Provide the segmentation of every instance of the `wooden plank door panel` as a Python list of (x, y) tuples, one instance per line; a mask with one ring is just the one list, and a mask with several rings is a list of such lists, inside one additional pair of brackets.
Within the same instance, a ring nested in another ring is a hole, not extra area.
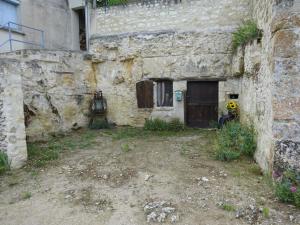
[(208, 128), (211, 122), (213, 121), (217, 122), (218, 118), (218, 82), (188, 82), (188, 86), (186, 100), (186, 119), (187, 125), (193, 127)]

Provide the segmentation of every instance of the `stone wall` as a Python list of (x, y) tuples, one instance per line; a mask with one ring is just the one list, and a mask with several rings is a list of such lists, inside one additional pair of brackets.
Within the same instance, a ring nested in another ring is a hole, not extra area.
[[(243, 70), (244, 75), (241, 79), (241, 96), (240, 100), (242, 121), (249, 123), (254, 124), (258, 135), (258, 149), (256, 153), (256, 158), (259, 163), (265, 170), (290, 168), (300, 170), (299, 156), (300, 106), (300, 98), (299, 91), (300, 87), (299, 76), (300, 69), (299, 68), (300, 56), (299, 42), (300, 38), (299, 33), (300, 20), (299, 16), (300, 8), (300, 1), (277, 1), (265, 0), (252, 2), (253, 17), (258, 23), (259, 28), (263, 30), (263, 38), (261, 43), (252, 43), (246, 46), (242, 54)], [(241, 54), (240, 53), (235, 56), (233, 72), (239, 72), (239, 61)]]
[[(174, 107), (168, 108), (160, 108), (156, 107), (152, 110), (141, 110), (137, 108), (135, 84), (141, 80), (154, 79), (172, 79), (174, 82), (174, 91), (179, 90), (186, 91), (187, 87), (187, 80), (218, 80), (222, 81), (231, 76), (231, 55), (230, 51), (231, 37), (231, 32), (219, 31), (185, 32), (163, 31), (165, 32), (136, 33), (120, 35), (104, 36), (95, 36), (91, 41), (91, 45), (98, 83), (98, 89), (102, 90), (108, 99), (109, 119), (120, 125), (142, 125), (145, 118), (148, 118), (150, 113), (154, 117), (158, 116), (167, 119), (177, 117), (184, 121), (184, 105), (178, 105), (174, 98)], [(219, 89), (223, 92), (220, 95), (220, 112), (222, 107), (223, 109), (226, 94), (224, 89)]]
[(231, 33), (243, 19), (250, 18), (249, 1), (225, 0), (219, 1), (201, 0), (183, 1), (177, 4), (171, 3), (166, 5), (162, 0), (147, 5), (139, 4), (130, 4), (126, 7), (118, 6), (109, 8), (106, 13), (102, 8), (96, 11), (92, 21), (93, 26), (90, 51), (94, 56), (93, 61), (97, 67), (98, 88), (104, 91), (108, 99), (109, 109), (109, 119), (120, 125), (143, 125), (145, 118), (158, 117), (166, 119), (177, 117), (184, 121), (184, 103), (173, 100), (173, 107), (155, 107), (151, 110), (142, 110), (137, 108), (135, 86), (138, 81), (150, 79), (172, 79), (174, 90), (187, 91), (187, 80), (220, 80), (220, 115), (223, 110), (227, 96), (234, 88), (235, 82), (222, 82), (231, 77)]
[(7, 154), (12, 168), (20, 168), (25, 162), (27, 158), (27, 154), (25, 128), (24, 124), (23, 101), (23, 97), (21, 80), (21, 76), (18, 69), (20, 65), (17, 61), (13, 60), (7, 60), (1, 59), (0, 64), (0, 91), (1, 95), (0, 100), (0, 132), (1, 130), (0, 139), (0, 151), (3, 151)]
[[(67, 132), (73, 129), (77, 129), (81, 127), (86, 127), (88, 122), (89, 104), (96, 86), (96, 82), (92, 65), (89, 61), (84, 59), (84, 55), (78, 52), (62, 51), (30, 50), (25, 50), (1, 55), (0, 57), (12, 58), (16, 59), (20, 65), (17, 67), (22, 77), (22, 89), (24, 96), (24, 104), (26, 131), (27, 136), (29, 140), (38, 140), (47, 138), (52, 134), (63, 132)], [(11, 76), (14, 71), (7, 71), (7, 76)]]
[(272, 48), (274, 85), (272, 102), (274, 114), (273, 132), (276, 142), (274, 160), (274, 165), (275, 169), (285, 169), (287, 165), (292, 168), (300, 171), (300, 152), (299, 148), (300, 142), (300, 60), (300, 1), (286, 1), (278, 1), (274, 9), (275, 16), (271, 25), (271, 31), (273, 38), (274, 48)]
[(232, 29), (241, 19), (246, 18), (249, 13), (249, 0), (221, 0), (217, 1), (207, 0), (183, 0), (177, 4), (171, 3), (174, 1), (162, 1), (158, 0), (148, 4), (139, 3), (133, 4), (129, 4), (125, 7), (120, 6), (110, 7), (107, 12), (103, 9), (98, 9), (93, 17), (92, 24), (92, 34), (106, 35), (137, 32), (165, 30), (188, 31), (196, 31), (205, 29), (210, 30), (225, 30)]
[(5, 129), (6, 129), (5, 125), (5, 121), (4, 108), (4, 88), (2, 83), (0, 83), (0, 150), (5, 151), (6, 151), (7, 146), (6, 139), (6, 134)]

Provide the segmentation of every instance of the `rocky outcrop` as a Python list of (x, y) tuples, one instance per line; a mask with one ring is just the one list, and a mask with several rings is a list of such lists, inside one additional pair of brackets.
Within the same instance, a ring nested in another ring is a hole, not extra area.
[(286, 168), (300, 169), (298, 144), (300, 135), (300, 98), (299, 89), (300, 85), (299, 78), (300, 68), (299, 64), (300, 60), (299, 56), (300, 54), (299, 43), (300, 37), (299, 33), (300, 21), (299, 17), (300, 5), (297, 1), (291, 1), (285, 0), (277, 1), (266, 0), (262, 1), (253, 1), (253, 17), (263, 31), (263, 38), (260, 44), (254, 43), (248, 45), (235, 56), (233, 67), (233, 71), (239, 72), (241, 67), (243, 72), (240, 104), (241, 104), (241, 117), (243, 121), (254, 125), (258, 135), (258, 149), (256, 153), (256, 159), (264, 170), (270, 170), (274, 167), (279, 169)]
[(23, 166), (27, 159), (27, 153), (25, 129), (24, 121), (23, 104), (23, 97), (21, 77), (20, 70), (19, 72), (20, 64), (15, 60), (2, 60), (1, 58), (0, 65), (0, 132), (0, 151), (3, 151), (7, 154), (11, 168), (19, 168)]
[[(19, 72), (22, 76), (22, 89), (24, 96), (24, 109), (25, 115), (26, 133), (29, 140), (38, 140), (47, 138), (51, 135), (63, 132), (67, 132), (73, 129), (77, 129), (81, 127), (85, 127), (88, 122), (89, 105), (96, 87), (96, 83), (95, 74), (90, 61), (84, 60), (84, 55), (78, 52), (60, 51), (30, 50), (25, 50), (5, 55), (6, 58), (13, 58), (18, 59), (18, 64)], [(7, 71), (8, 77), (12, 71)]]

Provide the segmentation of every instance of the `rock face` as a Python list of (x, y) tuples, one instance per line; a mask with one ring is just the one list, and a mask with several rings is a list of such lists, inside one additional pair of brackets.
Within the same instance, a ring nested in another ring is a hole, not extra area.
[(25, 129), (24, 123), (23, 102), (23, 98), (21, 76), (18, 70), (19, 64), (14, 60), (1, 60), (0, 63), (0, 128), (0, 150), (6, 153), (8, 157), (11, 168), (19, 168), (24, 165), (27, 158), (27, 153)]
[[(278, 6), (276, 16), (271, 25), (271, 31), (274, 36), (274, 46), (272, 54), (274, 61), (273, 67), (274, 79), (274, 85), (272, 107), (273, 105), (274, 116), (273, 131), (275, 140), (277, 140), (275, 150), (275, 169), (282, 168), (282, 161), (289, 165), (294, 169), (300, 171), (300, 165), (299, 161), (300, 157), (299, 147), (300, 141), (300, 78), (300, 45), (299, 47), (300, 35), (299, 31), (300, 25), (300, 17), (299, 13), (300, 9), (300, 5), (299, 1), (282, 1)], [(282, 159), (277, 161), (278, 156)]]
[[(64, 51), (51, 51), (26, 50), (4, 55), (7, 57), (18, 59), (18, 73), (22, 75), (22, 88), (24, 96), (24, 109), (25, 115), (26, 133), (29, 140), (38, 140), (47, 138), (49, 135), (61, 132), (67, 132), (71, 130), (86, 126), (88, 121), (89, 105), (96, 87), (96, 82), (93, 70), (90, 61), (86, 61), (83, 54), (79, 53)], [(7, 71), (6, 76), (10, 76), (13, 71)]]
[(275, 169), (279, 170), (284, 171), (287, 169), (292, 169), (297, 171), (300, 172), (299, 164), (300, 158), (300, 144), (292, 141), (278, 141), (276, 144), (275, 148), (275, 152), (274, 161)]
[[(173, 99), (173, 107), (167, 108), (156, 107), (156, 100), (154, 95), (155, 105), (153, 109), (142, 110), (137, 108), (136, 95), (136, 84), (140, 81), (145, 80), (168, 79), (173, 80), (173, 91), (179, 90), (185, 92), (187, 89), (187, 80), (218, 80), (222, 82), (227, 78), (231, 77), (230, 64), (230, 56), (231, 31), (195, 32), (181, 33), (170, 31), (162, 32), (138, 33), (122, 35), (108, 36), (95, 36), (92, 40), (92, 46), (93, 60), (96, 70), (97, 84), (97, 88), (102, 90), (106, 96), (108, 101), (109, 119), (120, 125), (143, 125), (145, 119), (151, 117), (159, 117), (167, 120), (175, 117), (180, 118), (184, 123), (184, 104)], [(227, 93), (227, 89), (220, 85), (220, 112), (223, 110)], [(237, 89), (232, 81), (228, 81), (226, 85)]]
[(6, 150), (7, 145), (6, 141), (5, 122), (5, 118), (6, 120), (4, 113), (4, 88), (2, 83), (0, 83), (0, 148), (2, 151)]
[(129, 125), (138, 126), (143, 125), (145, 119), (151, 117), (169, 120), (176, 117), (184, 123), (185, 119), (184, 101), (180, 102), (173, 98), (173, 107), (157, 107), (157, 91), (156, 83), (154, 83), (154, 109), (137, 109), (136, 94), (136, 83), (143, 80), (149, 80), (168, 79), (173, 81), (173, 96), (175, 96), (175, 91), (180, 91), (184, 94), (187, 90), (187, 82), (191, 80), (205, 81), (212, 80), (219, 81), (219, 115), (224, 111), (225, 102), (231, 92), (235, 94), (239, 88), (234, 80), (223, 81), (231, 77), (231, 35), (237, 26), (244, 19), (250, 18), (250, 6), (249, 1), (226, 0), (218, 1), (201, 0), (191, 1), (183, 1), (177, 5), (171, 2), (157, 1), (147, 4), (130, 4), (125, 7), (112, 7), (106, 12), (99, 8), (91, 19), (93, 25), (90, 51), (93, 55), (93, 61), (96, 65), (97, 70), (98, 88), (106, 93), (108, 100), (109, 119), (120, 125)]
[(258, 149), (256, 153), (256, 158), (263, 169), (270, 170), (273, 166), (276, 170), (290, 167), (297, 170), (300, 170), (298, 145), (300, 134), (300, 116), (299, 73), (300, 52), (299, 45), (300, 36), (299, 33), (300, 20), (299, 16), (300, 6), (298, 2), (294, 1), (265, 1), (253, 1), (253, 16), (258, 22), (259, 27), (263, 30), (263, 38), (261, 43), (254, 43), (247, 45), (241, 57), (241, 51), (235, 57), (234, 62), (243, 62), (241, 63), (235, 63), (233, 69), (243, 67), (244, 75), (241, 79), (241, 96), (240, 100), (241, 108), (241, 117), (242, 121), (254, 124), (258, 135)]

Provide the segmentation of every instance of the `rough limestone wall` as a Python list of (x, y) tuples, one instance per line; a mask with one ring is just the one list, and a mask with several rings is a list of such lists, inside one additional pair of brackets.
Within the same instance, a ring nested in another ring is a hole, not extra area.
[(1, 95), (0, 100), (0, 151), (4, 151), (8, 156), (11, 166), (11, 168), (19, 168), (24, 165), (24, 164), (27, 159), (27, 153), (25, 129), (24, 121), (23, 104), (23, 95), (22, 91), (20, 69), (19, 71), (20, 65), (17, 61), (13, 60), (8, 60), (0, 59), (0, 91)]
[[(84, 55), (78, 52), (62, 51), (30, 50), (25, 50), (7, 54), (2, 54), (2, 57), (8, 57), (18, 59), (21, 67), (22, 83), (22, 88), (24, 95), (24, 104), (26, 131), (27, 136), (29, 140), (38, 140), (48, 138), (49, 135), (65, 132), (82, 127), (86, 127), (88, 122), (89, 104), (96, 86), (96, 82), (92, 66), (89, 60), (85, 60)], [(13, 72), (9, 71), (10, 75)]]
[[(300, 2), (288, 0), (277, 1), (267, 0), (259, 1), (253, 0), (253, 18), (258, 22), (258, 26), (263, 30), (263, 38), (261, 43), (252, 43), (247, 45), (243, 53), (243, 61), (244, 75), (241, 80), (241, 116), (243, 121), (254, 124), (258, 135), (258, 148), (256, 154), (256, 158), (260, 165), (266, 170), (278, 169), (282, 170), (288, 168), (300, 170), (300, 151), (299, 147), (300, 129), (299, 120), (300, 99), (299, 91), (300, 87), (299, 76), (300, 69), (299, 68), (300, 56), (299, 42), (300, 38), (299, 33), (300, 20), (299, 16), (300, 8)], [(240, 67), (235, 65), (234, 70)]]
[[(179, 4), (163, 5), (160, 1), (155, 4), (145, 5), (129, 5), (125, 8), (121, 6), (110, 8), (106, 14), (102, 9), (98, 10), (94, 19), (94, 34), (91, 40), (91, 51), (93, 55), (93, 61), (97, 69), (98, 88), (103, 91), (108, 100), (109, 119), (120, 125), (142, 125), (149, 116), (168, 118), (177, 117), (184, 119), (183, 106), (174, 101), (174, 108), (155, 108), (151, 110), (145, 110), (137, 109), (135, 84), (139, 81), (148, 79), (169, 78), (174, 80), (174, 90), (186, 91), (187, 87), (186, 80), (222, 80), (231, 77), (231, 54), (230, 50), (231, 42), (231, 33), (241, 21), (249, 16), (248, 1), (227, 0), (213, 1), (203, 0), (205, 1), (184, 1)], [(229, 90), (224, 83), (220, 83), (220, 107), (224, 108), (225, 93)]]
[(259, 28), (263, 30), (263, 38), (259, 44), (256, 40), (249, 44), (243, 49), (240, 48), (233, 61), (233, 74), (244, 74), (240, 79), (241, 92), (240, 95), (240, 100), (241, 122), (253, 125), (257, 133), (257, 149), (255, 157), (260, 166), (266, 171), (271, 169), (273, 162), (273, 145), (274, 145), (272, 129), (273, 116), (272, 103), (273, 78), (272, 75), (272, 60), (271, 53), (273, 45), (272, 42), (272, 35), (270, 31), (270, 26), (273, 16), (273, 0), (252, 0), (252, 8), (253, 18), (257, 23)]
[(277, 1), (274, 7), (274, 13), (275, 15), (271, 25), (271, 30), (273, 38), (274, 46), (272, 53), (273, 61), (273, 70), (274, 82), (273, 97), (272, 101), (274, 114), (273, 134), (276, 141), (275, 145), (274, 168), (281, 170), (288, 168), (292, 168), (298, 170), (300, 173), (300, 1), (296, 0)]
[[(171, 32), (158, 32), (120, 35), (114, 36), (95, 37), (92, 41), (92, 46), (94, 57), (93, 61), (95, 65), (98, 83), (97, 87), (103, 91), (108, 100), (109, 119), (120, 125), (142, 125), (145, 119), (151, 115), (161, 117), (166, 119), (174, 117), (178, 117), (182, 118), (184, 113), (177, 111), (176, 101), (173, 108), (155, 108), (152, 110), (147, 110), (137, 109), (136, 94), (136, 90), (135, 86), (138, 81), (149, 79), (170, 78), (174, 80), (174, 91), (179, 90), (186, 91), (186, 80), (200, 79), (201, 80), (223, 80), (231, 76), (230, 65), (230, 53), (229, 48), (231, 41), (231, 32), (226, 33), (217, 31), (213, 32), (187, 32), (183, 33)], [(220, 100), (225, 99), (224, 95)]]
[(129, 33), (136, 32), (165, 30), (188, 31), (196, 31), (205, 29), (209, 30), (222, 29), (227, 30), (231, 28), (236, 22), (240, 22), (241, 15), (246, 16), (249, 12), (248, 8), (249, 2), (248, 0), (221, 0), (217, 1), (207, 0), (182, 0), (181, 3), (176, 4), (172, 3), (174, 1), (164, 1), (158, 0), (148, 4), (138, 3), (134, 4), (130, 4), (125, 7), (120, 6), (114, 7), (110, 7), (107, 12), (103, 9), (99, 9), (95, 12), (94, 19), (92, 19), (92, 34), (113, 35), (111, 34)]
[(4, 106), (4, 88), (2, 79), (1, 77), (0, 88), (0, 151), (6, 151), (7, 145), (6, 140), (5, 123)]

